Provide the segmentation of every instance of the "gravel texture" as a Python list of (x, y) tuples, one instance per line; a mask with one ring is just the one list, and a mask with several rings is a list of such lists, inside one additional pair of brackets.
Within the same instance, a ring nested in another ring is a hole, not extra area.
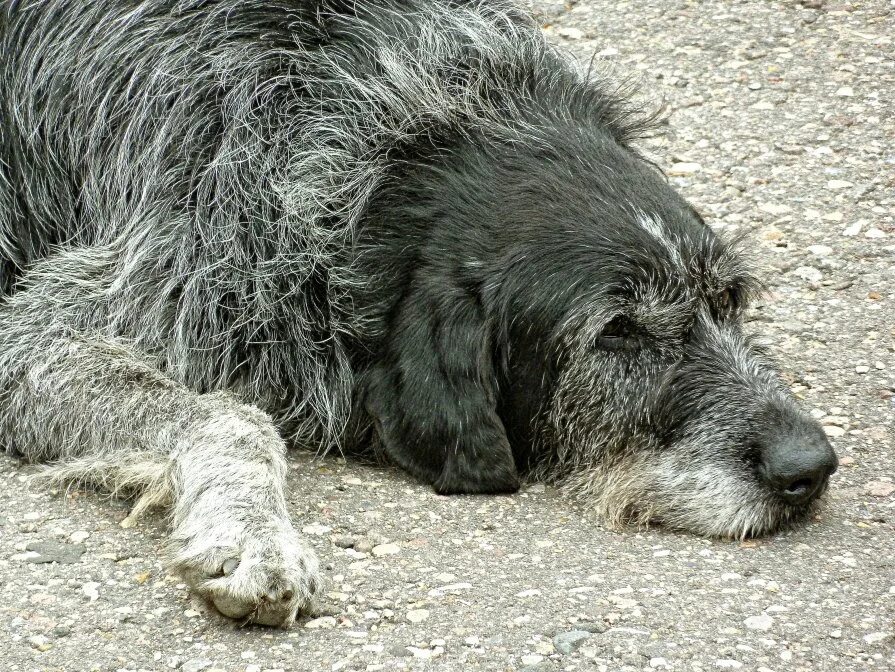
[(668, 126), (644, 146), (716, 228), (746, 232), (772, 290), (753, 315), (755, 328), (782, 363), (794, 391), (824, 424), (841, 458), (828, 506), (818, 520), (798, 532), (745, 543), (727, 543), (659, 531), (608, 532), (553, 491), (537, 484), (512, 497), (441, 497), (397, 471), (296, 454), (290, 475), (293, 513), (320, 557), (329, 583), (318, 613), (287, 631), (237, 627), (208, 612), (163, 565), (164, 520), (157, 516), (130, 526), (126, 503), (83, 491), (52, 492), (27, 484), (32, 469), (0, 457), (0, 669), (12, 671), (166, 670), (242, 672), (368, 670), (831, 670), (895, 670), (895, 191), (895, 2), (743, 1), (534, 2), (550, 38), (585, 59), (595, 53), (616, 73), (635, 73), (647, 99), (667, 105)]

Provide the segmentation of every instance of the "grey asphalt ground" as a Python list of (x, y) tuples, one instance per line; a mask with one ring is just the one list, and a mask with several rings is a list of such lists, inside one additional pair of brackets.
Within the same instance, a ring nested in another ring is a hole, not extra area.
[[(665, 133), (645, 145), (687, 197), (721, 230), (746, 231), (771, 289), (749, 323), (778, 357), (795, 392), (826, 427), (842, 460), (826, 509), (808, 528), (755, 542), (720, 542), (660, 530), (613, 532), (542, 485), (509, 497), (440, 497), (397, 471), (296, 454), (290, 479), (294, 514), (321, 558), (328, 584), (317, 619), (301, 621), (289, 631), (237, 627), (207, 611), (163, 565), (164, 521), (160, 516), (122, 527), (128, 504), (81, 490), (54, 493), (27, 483), (33, 469), (0, 457), (0, 671), (226, 670), (242, 672), (316, 670), (757, 670), (895, 670), (895, 104), (895, 3), (738, 0), (619, 2), (534, 3), (550, 37), (584, 59), (596, 52), (619, 73), (636, 73), (646, 98), (669, 107)], [(56, 557), (67, 563), (35, 563)]]

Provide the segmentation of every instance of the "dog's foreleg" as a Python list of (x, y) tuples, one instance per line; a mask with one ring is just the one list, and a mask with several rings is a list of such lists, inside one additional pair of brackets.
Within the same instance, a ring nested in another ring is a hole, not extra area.
[(74, 329), (62, 308), (58, 289), (34, 284), (0, 304), (0, 444), (32, 461), (49, 462), (51, 476), (97, 482), (115, 491), (125, 489), (143, 493), (142, 505), (167, 501), (173, 511), (173, 560), (195, 590), (213, 601), (224, 615), (270, 625), (288, 625), (319, 589), (316, 558), (300, 541), (288, 516), (285, 494), (285, 445), (267, 415), (223, 393), (199, 395), (172, 380), (128, 344)]

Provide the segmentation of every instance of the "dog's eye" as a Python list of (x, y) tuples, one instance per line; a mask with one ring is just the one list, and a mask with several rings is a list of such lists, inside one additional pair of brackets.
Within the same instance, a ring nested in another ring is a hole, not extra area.
[(636, 349), (640, 343), (640, 332), (636, 325), (627, 317), (619, 315), (610, 320), (603, 328), (596, 340), (596, 344), (599, 348), (607, 350), (629, 350)]

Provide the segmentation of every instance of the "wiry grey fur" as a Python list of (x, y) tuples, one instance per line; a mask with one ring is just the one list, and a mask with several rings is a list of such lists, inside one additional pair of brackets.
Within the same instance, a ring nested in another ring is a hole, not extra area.
[[(703, 275), (673, 309), (682, 321), (693, 314), (715, 347), (704, 359), (742, 369), (756, 398), (789, 404), (770, 370), (758, 362), (736, 327), (708, 318), (712, 297), (730, 282), (748, 284), (732, 250), (705, 232), (698, 241), (667, 231), (659, 207), (695, 226), (692, 214), (627, 144), (642, 129), (624, 103), (558, 53), (521, 12), (502, 0), (179, 0), (3, 0), (0, 5), (0, 282), (0, 424), (0, 444), (34, 461), (52, 462), (56, 478), (95, 481), (111, 490), (143, 493), (135, 509), (171, 504), (173, 560), (194, 587), (227, 615), (269, 624), (289, 624), (320, 588), (316, 562), (292, 529), (283, 492), (286, 443), (323, 451), (369, 437), (372, 415), (388, 455), (445, 491), (511, 490), (518, 482), (506, 435), (514, 425), (495, 410), (520, 347), (492, 355), (484, 343), (512, 341), (521, 313), (511, 314), (513, 280), (504, 268), (525, 269), (530, 257), (510, 250), (497, 259), (472, 258), (478, 241), (517, 235), (510, 224), (467, 234), (477, 242), (456, 259), (477, 302), (426, 274), (441, 261), (408, 251), (388, 227), (397, 227), (437, 211), (442, 188), (413, 180), (446, 181), (459, 160), (493, 162), (502, 187), (529, 178), (512, 172), (518, 155), (582, 188), (615, 216), (643, 230), (673, 276)], [(514, 459), (586, 496), (613, 521), (655, 519), (716, 536), (766, 532), (804, 514), (757, 491), (751, 471), (718, 470), (704, 459), (716, 424), (727, 422), (720, 400), (674, 453), (664, 452), (623, 414), (631, 399), (615, 398), (586, 353), (618, 309), (609, 297), (583, 289), (591, 303), (570, 308), (569, 317), (534, 346), (581, 358), (558, 378), (557, 389), (531, 412), (539, 424), (530, 443), (547, 451)], [(450, 438), (445, 471), (401, 443), (403, 405), (391, 369), (428, 381), (429, 372), (407, 369), (398, 323), (405, 296), (444, 288), (459, 328), (447, 335), (469, 337), (469, 360), (453, 352), (442, 321), (424, 335), (443, 347), (439, 370), (472, 385), (470, 397), (451, 384), (426, 388), (480, 406), (440, 420), (448, 430), (486, 427), (466, 443)], [(583, 284), (557, 269), (555, 293), (537, 297), (556, 307)], [(376, 293), (398, 266), (368, 267), (383, 253), (407, 265), (402, 287)], [(638, 179), (598, 188), (591, 171), (636, 173)], [(612, 243), (603, 270), (635, 257)], [(608, 408), (599, 419), (587, 404), (602, 385)], [(646, 426), (659, 391), (635, 403)], [(670, 382), (676, 359), (668, 351), (657, 370)], [(661, 303), (665, 294), (650, 290), (637, 299), (645, 306)], [(747, 422), (729, 436), (731, 461)], [(447, 212), (482, 203), (464, 194)], [(587, 149), (562, 154), (555, 144), (567, 141)], [(704, 266), (723, 280), (706, 288)], [(591, 147), (621, 158), (611, 167)], [(723, 521), (713, 510), (719, 500), (730, 506)], [(388, 233), (379, 240), (362, 239), (378, 227)]]
[[(269, 573), (295, 574), (295, 597), (266, 620), (288, 622), (313, 594), (316, 583), (313, 558), (298, 545), (285, 512), (282, 490), (282, 444), (269, 419), (236, 401), (245, 399), (271, 413), (280, 430), (294, 443), (325, 448), (338, 443), (349, 414), (354, 380), (341, 340), (355, 327), (346, 298), (357, 279), (347, 261), (366, 202), (388, 173), (389, 151), (431, 131), (489, 125), (511, 135), (522, 132), (517, 117), (485, 105), (482, 92), (502, 86), (488, 68), (553, 58), (545, 42), (500, 1), (460, 8), (441, 2), (382, 4), (394, 34), (346, 17), (342, 29), (357, 37), (330, 50), (305, 48), (301, 40), (316, 31), (314, 11), (327, 12), (325, 3), (262, 1), (108, 3), (103, 1), (46, 0), (33, 4), (8, 0), (0, 6), (0, 102), (2, 106), (0, 184), (0, 288), (18, 291), (0, 307), (0, 442), (36, 460), (57, 462), (59, 476), (97, 481), (112, 489), (148, 489), (143, 501), (174, 500), (174, 556), (189, 575), (215, 575), (227, 553), (252, 557), (249, 538), (270, 569), (254, 570), (243, 562), (234, 578), (198, 579), (193, 584), (217, 598), (254, 605), (269, 589)], [(462, 50), (479, 50), (483, 68), (461, 88), (442, 78)], [(212, 420), (264, 435), (262, 450), (238, 452), (253, 442), (241, 436), (209, 435)], [(323, 277), (327, 290), (316, 298), (307, 286)], [(209, 458), (195, 454), (200, 445), (208, 445)], [(363, 49), (363, 60), (343, 50)], [(272, 538), (256, 527), (277, 529)]]

